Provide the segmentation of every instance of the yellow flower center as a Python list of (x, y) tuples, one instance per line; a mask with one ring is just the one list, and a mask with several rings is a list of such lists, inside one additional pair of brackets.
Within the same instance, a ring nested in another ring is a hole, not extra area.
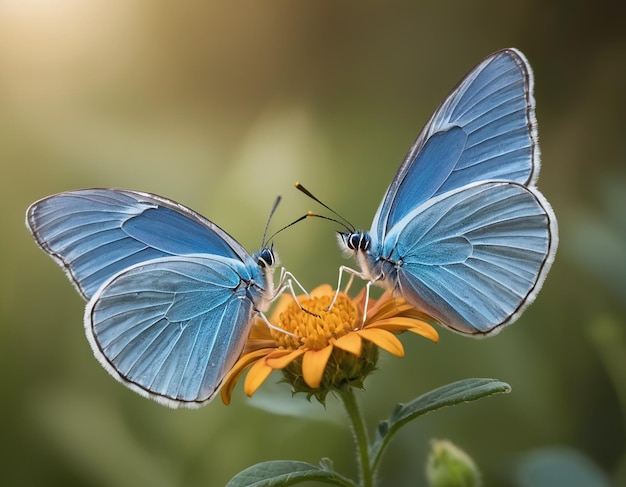
[(360, 318), (360, 312), (352, 301), (344, 294), (340, 292), (333, 306), (329, 311), (324, 311), (330, 304), (332, 296), (326, 295), (309, 298), (301, 299), (300, 306), (295, 302), (291, 303), (279, 316), (277, 326), (287, 332), (292, 333), (296, 337), (271, 329), (272, 337), (278, 342), (280, 347), (294, 350), (302, 347), (311, 350), (321, 350), (334, 340), (354, 330), (358, 325)]

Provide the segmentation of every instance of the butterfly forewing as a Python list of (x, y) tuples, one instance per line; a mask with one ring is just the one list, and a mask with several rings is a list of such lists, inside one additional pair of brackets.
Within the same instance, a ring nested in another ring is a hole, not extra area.
[(216, 254), (244, 260), (247, 254), (241, 246), (217, 226), (186, 207), (156, 195), (125, 190), (88, 189), (63, 193), (45, 198), (31, 205), (27, 213), (27, 224), (39, 245), (64, 267), (84, 298), (89, 299), (106, 280), (121, 271), (137, 263), (165, 256), (204, 253)]
[(388, 190), (379, 208), (370, 234), (379, 238), (408, 213), (430, 198), (478, 181), (506, 181), (528, 185), (534, 183), (538, 171), (539, 159), (534, 111), (533, 78), (531, 69), (523, 54), (514, 49), (506, 49), (489, 56), (465, 77), (436, 111), (411, 148)]

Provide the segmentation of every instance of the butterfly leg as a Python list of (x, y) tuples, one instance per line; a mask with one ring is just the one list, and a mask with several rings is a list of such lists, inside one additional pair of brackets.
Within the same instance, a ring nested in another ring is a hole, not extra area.
[(367, 284), (366, 285), (366, 290), (365, 301), (363, 311), (363, 317), (361, 327), (363, 326), (367, 317), (367, 312), (369, 304), (370, 289), (371, 287), (375, 282), (375, 281), (368, 280)]
[(259, 311), (259, 315), (260, 317), (265, 323), (268, 327), (272, 329), (281, 333), (287, 334), (293, 338), (298, 338), (296, 335), (281, 328), (271, 323), (264, 313)]
[[(350, 277), (345, 287), (343, 292), (346, 294), (347, 294), (354, 280), (355, 275), (354, 274), (350, 274)], [(339, 288), (340, 287), (336, 288), (339, 289)]]
[(325, 308), (325, 311), (329, 311), (334, 305), (341, 288), (341, 284), (343, 277), (344, 272), (351, 275), (344, 292), (348, 291), (352, 283), (355, 276), (359, 277), (363, 280), (367, 280), (365, 276), (359, 271), (355, 269), (343, 265), (339, 267), (338, 282), (335, 293), (331, 302), (327, 308)]
[(287, 271), (283, 266), (280, 272), (279, 283), (278, 287), (281, 288), (286, 280), (290, 287), (291, 293), (294, 298), (296, 297), (295, 292), (293, 288), (292, 281), (296, 284), (299, 289), (308, 297), (310, 296), (308, 292), (291, 272)]
[[(279, 281), (277, 286), (278, 290), (277, 291), (272, 299), (273, 302), (288, 289), (289, 289), (291, 295), (294, 300), (298, 305), (300, 309), (308, 313), (310, 312), (303, 308), (300, 304), (295, 291), (293, 284), (295, 282), (302, 292), (308, 297), (311, 295), (308, 292), (291, 272), (287, 271), (284, 267), (281, 269)], [(316, 316), (318, 316), (314, 314), (310, 313)]]
[[(283, 267), (280, 272), (280, 276), (277, 288), (270, 300), (272, 302), (276, 301), (283, 293), (289, 290), (294, 300), (298, 303), (293, 285), (292, 280), (296, 282), (301, 289), (306, 293), (306, 291), (293, 275)], [(277, 326), (272, 324), (263, 312), (257, 309), (260, 317), (270, 329), (286, 334), (294, 338), (298, 338), (297, 336)]]
[(288, 289), (293, 299), (301, 310), (313, 316), (319, 317), (319, 315), (313, 313), (301, 306), (294, 288), (294, 282), (307, 297), (311, 296), (308, 292), (292, 273), (288, 271), (283, 267), (280, 272), (280, 276), (277, 288), (278, 288), (273, 297), (272, 301), (276, 300), (281, 295)]

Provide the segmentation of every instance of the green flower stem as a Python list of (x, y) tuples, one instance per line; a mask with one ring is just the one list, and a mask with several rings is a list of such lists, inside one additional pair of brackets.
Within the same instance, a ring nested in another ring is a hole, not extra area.
[(365, 422), (354, 393), (354, 388), (347, 386), (339, 393), (342, 399), (352, 426), (353, 433), (358, 452), (358, 457), (360, 469), (361, 483), (361, 487), (373, 487), (373, 473), (371, 467), (370, 458), (369, 441)]

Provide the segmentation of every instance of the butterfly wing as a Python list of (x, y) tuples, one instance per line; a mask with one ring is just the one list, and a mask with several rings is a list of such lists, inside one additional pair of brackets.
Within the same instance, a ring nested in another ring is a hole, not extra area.
[(557, 224), (553, 211), (541, 194), (516, 183), (476, 183), (432, 199), (408, 215), (389, 232), (381, 253), (396, 264), (385, 261), (373, 261), (369, 264), (379, 268), (407, 301), (429, 313), (446, 326), (457, 332), (478, 335), (493, 334), (504, 325), (513, 322), (535, 298), (552, 263), (557, 245)]
[(200, 253), (214, 254), (246, 261), (251, 258), (244, 248), (218, 226), (191, 210), (177, 203), (155, 195), (127, 190), (87, 189), (62, 193), (45, 198), (33, 204), (27, 211), (26, 222), (39, 246), (53, 257), (64, 269), (83, 297), (88, 300), (104, 282), (119, 272), (137, 263), (167, 256)]
[(476, 181), (502, 181), (515, 182), (526, 186), (534, 184), (539, 170), (539, 155), (534, 105), (532, 71), (523, 54), (514, 49), (505, 49), (490, 55), (471, 71), (447, 97), (426, 125), (411, 148), (387, 191), (374, 219), (370, 234), (381, 241), (387, 231), (406, 215), (429, 199)]
[(87, 336), (96, 356), (108, 372), (118, 380), (137, 392), (171, 407), (198, 407), (210, 400), (241, 353), (251, 326), (254, 309), (252, 300), (247, 298), (247, 288), (241, 285), (242, 279), (249, 280), (254, 277), (240, 261), (218, 257), (193, 255), (181, 257), (166, 257), (135, 265), (117, 274), (99, 289), (88, 304), (85, 313), (85, 327)]
[(172, 407), (197, 407), (210, 400), (241, 352), (257, 309), (266, 305), (266, 273), (236, 241), (216, 225), (184, 206), (155, 195), (125, 190), (89, 189), (58, 194), (36, 202), (27, 210), (27, 224), (38, 244), (64, 268), (84, 298), (89, 300), (85, 314), (85, 331), (96, 356), (108, 372), (118, 380), (137, 392)]

